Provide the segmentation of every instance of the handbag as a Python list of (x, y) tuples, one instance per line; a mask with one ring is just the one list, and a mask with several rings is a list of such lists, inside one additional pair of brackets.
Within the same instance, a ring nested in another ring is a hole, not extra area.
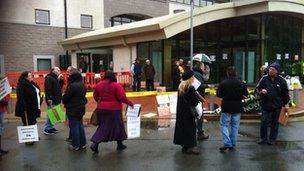
[(94, 126), (98, 126), (99, 124), (98, 116), (97, 113), (98, 115), (97, 110), (96, 108), (92, 113), (90, 120), (90, 123)]
[(289, 114), (288, 110), (284, 107), (282, 107), (281, 110), (278, 122), (282, 125), (286, 126), (287, 122), (288, 122)]

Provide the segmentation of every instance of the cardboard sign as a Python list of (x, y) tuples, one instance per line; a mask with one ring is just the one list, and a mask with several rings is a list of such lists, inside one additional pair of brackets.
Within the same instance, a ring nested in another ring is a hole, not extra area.
[(1, 100), (6, 96), (11, 93), (12, 90), (8, 81), (7, 77), (1, 80), (0, 81), (0, 100)]
[(156, 109), (158, 109), (158, 113), (159, 117), (158, 124), (159, 127), (170, 127), (171, 120), (172, 114), (170, 112), (170, 107), (165, 105), (163, 106), (161, 106)]
[(141, 105), (142, 104), (134, 104), (133, 108), (129, 106), (127, 106), (126, 112), (126, 116), (131, 117), (138, 117), (140, 115)]
[(193, 81), (192, 86), (194, 86), (195, 90), (197, 90), (201, 84), (201, 82), (195, 78), (194, 79), (194, 83)]
[(37, 125), (31, 125), (27, 126), (18, 126), (17, 129), (18, 133), (18, 137), (19, 143), (32, 142), (39, 141), (38, 130)]
[(140, 136), (140, 116), (136, 117), (127, 117), (127, 129), (128, 139), (139, 138)]
[(176, 113), (177, 103), (177, 93), (173, 93), (175, 94), (171, 94), (169, 95), (170, 105), (170, 112), (172, 113)]
[(156, 97), (158, 105), (160, 105), (170, 103), (169, 96), (167, 95), (160, 95), (156, 96)]
[(51, 124), (54, 125), (57, 123), (60, 123), (65, 121), (66, 120), (64, 111), (62, 110), (61, 105), (57, 105), (57, 106), (51, 108), (47, 110), (47, 115), (50, 120)]

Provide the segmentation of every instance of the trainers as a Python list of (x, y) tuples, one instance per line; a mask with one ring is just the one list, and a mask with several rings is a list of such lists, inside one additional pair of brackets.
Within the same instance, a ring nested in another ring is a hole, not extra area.
[(197, 135), (197, 139), (200, 140), (204, 140), (209, 139), (209, 135), (204, 134), (204, 132), (202, 133), (198, 133)]
[(192, 147), (194, 148), (188, 148), (185, 153), (188, 154), (193, 155), (191, 154), (196, 155), (200, 154), (200, 152), (198, 148), (196, 147)]
[(53, 128), (51, 129), (50, 130), (55, 133), (59, 132), (57, 129)]
[(68, 147), (69, 150), (74, 151), (79, 151), (80, 149), (80, 147), (75, 147), (71, 145)]
[(44, 134), (47, 135), (51, 135), (56, 134), (51, 130), (44, 130)]
[(90, 148), (93, 152), (94, 153), (96, 154), (99, 153), (98, 148), (98, 144), (93, 143), (90, 147)]
[(8, 153), (8, 151), (6, 150), (0, 149), (0, 155), (4, 155)]
[(266, 144), (267, 140), (263, 139), (261, 139), (256, 143), (261, 144)]
[(267, 141), (267, 144), (270, 145), (275, 145), (275, 140), (271, 140)]
[(126, 146), (122, 144), (122, 145), (117, 146), (117, 151), (122, 151), (128, 147)]
[(86, 145), (82, 145), (84, 146), (81, 146), (81, 149), (86, 149)]

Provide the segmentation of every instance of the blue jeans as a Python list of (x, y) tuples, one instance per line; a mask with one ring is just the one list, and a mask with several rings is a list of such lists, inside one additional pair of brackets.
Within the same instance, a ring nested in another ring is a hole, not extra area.
[[(46, 117), (46, 121), (44, 126), (44, 130), (50, 130), (55, 126), (53, 125), (52, 125), (49, 118), (48, 119), (48, 114)], [(47, 109), (49, 109), (53, 106), (49, 106), (48, 104)]]
[(4, 127), (4, 116), (5, 112), (0, 112), (0, 137), (3, 133)]
[[(235, 147), (237, 139), (239, 126), (240, 124), (240, 113), (233, 114), (223, 113), (223, 112), (221, 113), (220, 122), (221, 130), (223, 138), (223, 143), (225, 147)], [(230, 133), (229, 131), (230, 128)]]
[(71, 133), (72, 139), (72, 143), (73, 147), (78, 148), (76, 147), (81, 147), (85, 145), (86, 145), (86, 138), (83, 124), (83, 120), (84, 119), (75, 117), (68, 115), (67, 116), (69, 121), (69, 125)]

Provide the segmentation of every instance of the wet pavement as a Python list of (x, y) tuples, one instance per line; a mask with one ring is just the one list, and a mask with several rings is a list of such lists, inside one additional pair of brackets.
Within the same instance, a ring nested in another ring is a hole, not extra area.
[[(276, 146), (260, 145), (256, 143), (259, 133), (259, 124), (255, 123), (254, 124), (248, 123), (241, 124), (239, 139), (236, 150), (225, 153), (220, 153), (218, 148), (222, 145), (218, 122), (209, 122), (204, 124), (206, 132), (210, 135), (210, 140), (199, 142), (199, 146), (201, 150), (201, 154), (196, 156), (183, 154), (180, 147), (172, 143), (174, 130), (173, 126), (169, 128), (163, 128), (156, 130), (142, 128), (141, 138), (133, 140), (128, 140), (124, 142), (128, 147), (125, 151), (119, 152), (116, 151), (116, 143), (112, 142), (103, 144), (99, 147), (100, 153), (97, 155), (93, 155), (90, 149), (74, 152), (67, 149), (68, 143), (64, 141), (68, 133), (68, 128), (63, 125), (56, 126), (60, 132), (55, 135), (49, 136), (43, 135), (42, 131), (42, 124), (39, 124), (39, 132), (41, 140), (33, 146), (27, 146), (18, 143), (16, 126), (20, 123), (7, 123), (3, 140), (3, 147), (9, 150), (10, 153), (0, 158), (0, 171), (43, 170), (69, 170), (73, 171), (100, 170), (121, 170), (128, 171), (155, 170), (159, 171), (164, 170), (168, 171), (175, 170), (223, 170), (227, 171), (232, 170), (304, 170), (304, 122), (294, 122), (285, 127), (280, 127), (279, 136), (279, 141)], [(87, 140), (89, 140), (96, 128), (94, 127), (86, 127)]]

